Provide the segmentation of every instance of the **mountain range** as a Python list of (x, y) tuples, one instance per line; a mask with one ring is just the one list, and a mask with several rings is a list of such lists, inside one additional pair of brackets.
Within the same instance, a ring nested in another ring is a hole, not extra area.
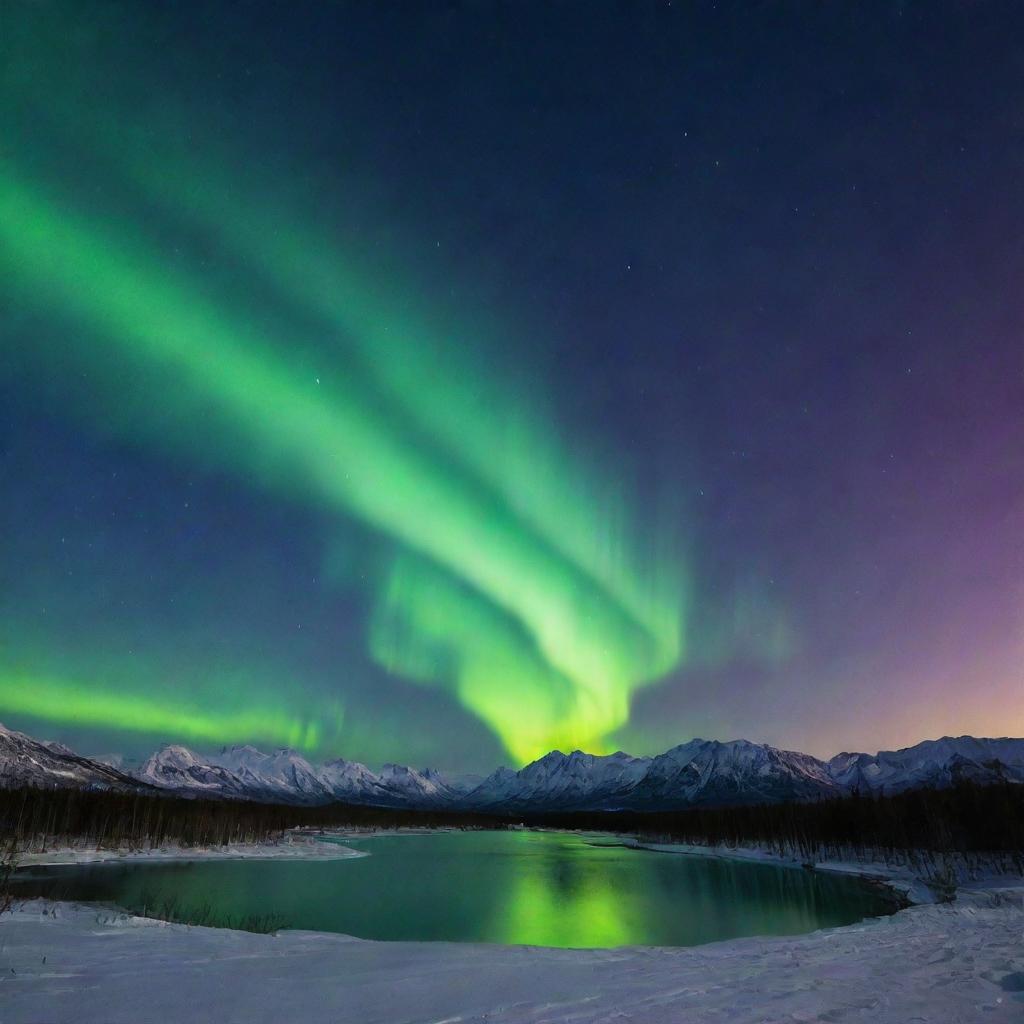
[(460, 776), (390, 764), (375, 772), (361, 763), (337, 759), (315, 765), (293, 750), (281, 749), (269, 754), (250, 746), (230, 746), (213, 755), (201, 755), (181, 745), (164, 746), (134, 770), (77, 754), (68, 748), (0, 727), (0, 786), (27, 784), (155, 791), (313, 805), (338, 802), (386, 807), (459, 809), (499, 812), (589, 810), (662, 810), (798, 800), (847, 795), (856, 791), (893, 793), (924, 786), (943, 787), (959, 781), (1024, 783), (1024, 739), (947, 737), (877, 754), (843, 752), (825, 762), (810, 755), (743, 740), (724, 742), (695, 739), (653, 757), (634, 757), (621, 751), (606, 756), (553, 751), (517, 771), (502, 767), (486, 777)]

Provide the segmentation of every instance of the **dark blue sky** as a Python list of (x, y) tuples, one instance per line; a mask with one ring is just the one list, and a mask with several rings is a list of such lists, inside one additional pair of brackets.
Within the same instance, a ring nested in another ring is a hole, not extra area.
[[(162, 217), (74, 116), (76, 106), (124, 130), (125, 149), (169, 154), (166, 188), (174, 189), (186, 157), (271, 186), (274, 204), (307, 211), (372, 280), (413, 292), (435, 331), (455, 320), (490, 339), (475, 356), (513, 405), (549, 395), (551, 432), (628, 492), (635, 535), (660, 530), (670, 508), (689, 594), (683, 632), (686, 652), (659, 681), (636, 689), (612, 744), (645, 754), (697, 735), (764, 740), (817, 753), (905, 744), (945, 732), (1022, 733), (1024, 360), (1020, 279), (1024, 265), (1024, 15), (1017, 4), (642, 4), (40, 3), (6, 7), (0, 98), (13, 116), (0, 161), (118, 232), (138, 226), (176, 268), (227, 289), (249, 311), (265, 302), (209, 235)], [(76, 319), (0, 285), (0, 571), (0, 717), (27, 730), (97, 748), (140, 751), (176, 736), (172, 719), (157, 729), (81, 720), (77, 711), (30, 713), (10, 693), (58, 678), (81, 694), (91, 686), (217, 704), (276, 692), (313, 719), (337, 697), (346, 722), (329, 753), (483, 769), (508, 756), (499, 733), (446, 685), (426, 686), (368, 656), (365, 637), (374, 604), (360, 584), (364, 526), (264, 486), (255, 468), (235, 472), (183, 442), (174, 450), (115, 424), (124, 408), (155, 403), (114, 367), (60, 358)], [(190, 666), (228, 680), (221, 695), (191, 689)], [(96, 391), (104, 414), (81, 412)]]

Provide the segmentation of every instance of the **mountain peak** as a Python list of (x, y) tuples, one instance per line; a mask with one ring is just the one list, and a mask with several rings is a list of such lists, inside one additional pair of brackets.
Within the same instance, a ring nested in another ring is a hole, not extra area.
[(238, 744), (234, 745), (226, 745), (222, 747), (220, 752), (222, 755), (233, 754), (240, 754), (266, 756), (256, 747), (250, 744)]
[(41, 742), (0, 725), (0, 785), (40, 784), (129, 788), (143, 783), (184, 793), (311, 804), (339, 801), (381, 806), (438, 807), (484, 810), (665, 810), (686, 807), (812, 799), (860, 791), (893, 792), (923, 786), (948, 786), (965, 779), (980, 783), (1008, 781), (1024, 783), (1024, 739), (959, 736), (927, 740), (910, 747), (874, 754), (842, 752), (828, 761), (744, 739), (719, 741), (696, 738), (653, 757), (634, 757), (620, 750), (608, 755), (553, 750), (517, 771), (501, 766), (485, 778), (450, 776), (440, 771), (387, 763), (378, 773), (359, 763), (338, 758), (315, 767), (292, 748), (279, 748), (270, 755), (249, 744), (224, 747), (218, 755), (203, 756), (180, 744), (165, 744), (134, 774), (79, 755), (58, 744)]
[(38, 741), (21, 732), (0, 726), (0, 786), (45, 785), (96, 789), (137, 790), (141, 786), (135, 779), (114, 767), (77, 754), (60, 744)]
[(168, 761), (177, 760), (195, 762), (198, 760), (198, 756), (190, 749), (180, 744), (166, 744), (160, 748), (152, 755), (151, 760)]

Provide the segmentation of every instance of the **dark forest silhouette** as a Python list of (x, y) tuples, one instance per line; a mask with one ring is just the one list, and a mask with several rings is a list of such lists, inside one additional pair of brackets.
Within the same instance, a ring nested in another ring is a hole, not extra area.
[(111, 848), (146, 848), (172, 844), (189, 847), (258, 842), (280, 838), (288, 829), (489, 828), (520, 826), (624, 833), (648, 840), (705, 845), (758, 845), (811, 859), (853, 851), (886, 859), (901, 851), (917, 850), (938, 853), (1001, 853), (1019, 858), (1024, 850), (1024, 786), (1011, 784), (981, 786), (966, 782), (944, 789), (920, 789), (890, 796), (873, 794), (799, 802), (655, 812), (470, 813), (443, 809), (412, 810), (341, 804), (312, 807), (221, 799), (199, 799), (142, 792), (27, 787), (0, 790), (0, 838), (21, 848), (41, 849), (66, 843)]

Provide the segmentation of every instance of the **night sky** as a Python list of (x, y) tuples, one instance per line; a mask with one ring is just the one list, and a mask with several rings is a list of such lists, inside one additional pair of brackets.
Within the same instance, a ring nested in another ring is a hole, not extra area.
[(886, 3), (132, 3), (11, 0), (0, 17), (0, 721), (88, 752), (139, 755), (171, 740), (205, 750), (241, 741), (329, 756), (476, 770), (525, 762), (555, 747), (651, 754), (693, 737), (747, 738), (819, 754), (899, 746), (943, 734), (1024, 735), (1024, 14), (1018, 4)]

